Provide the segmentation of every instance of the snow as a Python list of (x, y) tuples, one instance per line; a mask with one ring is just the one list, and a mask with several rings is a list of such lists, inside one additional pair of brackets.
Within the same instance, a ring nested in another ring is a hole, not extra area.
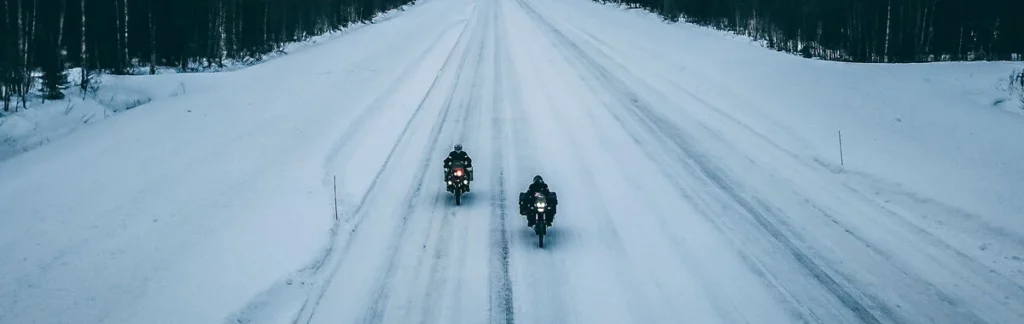
[[(648, 41), (617, 47), (625, 55), (663, 55), (657, 60), (643, 60), (650, 68), (681, 72), (666, 75), (686, 85), (705, 100), (712, 96), (730, 97), (732, 115), (753, 126), (781, 123), (816, 155), (832, 164), (838, 164), (837, 132), (842, 130), (846, 170), (866, 171), (902, 185), (912, 186), (911, 192), (925, 192), (943, 201), (966, 207), (979, 214), (998, 215), (996, 222), (1018, 222), (1004, 226), (1024, 230), (1024, 222), (1012, 212), (1024, 210), (1024, 201), (1014, 198), (1021, 193), (1018, 183), (1022, 174), (1012, 162), (1024, 157), (1024, 150), (1016, 143), (1021, 133), (1021, 120), (1007, 93), (999, 90), (1000, 83), (1019, 63), (854, 64), (803, 60), (786, 54), (751, 50), (757, 47), (748, 42), (721, 37), (722, 33), (683, 24), (669, 28), (642, 15), (619, 15), (609, 10), (591, 10), (573, 16), (597, 24), (610, 15), (632, 18), (601, 35), (619, 34), (623, 38), (638, 34), (657, 35), (657, 39), (673, 39), (683, 29), (688, 40), (701, 44), (698, 51), (688, 42)], [(770, 123), (754, 122), (765, 115), (769, 118), (788, 119)], [(726, 64), (708, 64), (709, 61), (730, 62)], [(986, 132), (977, 131), (979, 125), (985, 125)], [(989, 187), (997, 184), (1011, 184), (1007, 187)], [(783, 134), (770, 134), (773, 139)]]
[[(0, 323), (130, 323), (569, 322), (828, 322), (1020, 322), (1024, 317), (1024, 201), (1023, 148), (1024, 118), (1010, 107), (996, 83), (1021, 64), (1004, 62), (885, 65), (812, 61), (765, 49), (743, 38), (684, 24), (666, 24), (649, 14), (581, 0), (423, 0), (391, 19), (350, 31), (314, 47), (232, 72), (104, 78), (104, 89), (126, 103), (145, 97), (150, 103), (77, 127), (83, 114), (110, 108), (80, 108), (54, 128), (24, 126), (47, 118), (18, 114), (6, 131), (33, 142), (51, 135), (49, 142), (0, 163)], [(541, 174), (559, 196), (559, 213), (542, 250), (515, 204), (535, 174)], [(441, 161), (454, 143), (462, 143), (474, 159), (475, 182), (460, 207), (443, 188)], [(30, 110), (62, 115), (62, 105)], [(843, 161), (839, 161), (837, 131), (842, 131)]]
[[(68, 88), (64, 91), (66, 98), (59, 100), (44, 100), (36, 90), (32, 93), (26, 109), (18, 103), (17, 111), (5, 115), (0, 111), (0, 138), (4, 139), (0, 147), (0, 162), (68, 135), (84, 125), (97, 122), (120, 112), (142, 106), (153, 101), (176, 96), (191, 91), (198, 91), (213, 86), (208, 80), (217, 78), (209, 76), (213, 72), (223, 72), (236, 71), (292, 54), (303, 52), (373, 24), (390, 20), (414, 4), (410, 4), (385, 12), (379, 13), (367, 22), (354, 23), (340, 30), (333, 30), (321, 35), (312, 36), (304, 40), (283, 44), (280, 49), (264, 55), (256, 60), (251, 59), (242, 61), (227, 59), (222, 62), (222, 66), (214, 65), (208, 66), (201, 62), (189, 67), (190, 70), (201, 70), (201, 73), (182, 73), (178, 68), (158, 67), (156, 75), (143, 75), (149, 73), (148, 65), (134, 68), (131, 75), (110, 75), (102, 74), (93, 76), (92, 88), (84, 93), (78, 88), (81, 78), (81, 70), (77, 68), (68, 70)], [(38, 81), (34, 88), (39, 88)]]
[(90, 125), (103, 120), (117, 113), (135, 108), (155, 100), (174, 97), (192, 91), (197, 91), (208, 86), (203, 75), (177, 75), (167, 74), (148, 76), (129, 76), (103, 75), (94, 80), (95, 89), (83, 96), (77, 85), (80, 75), (79, 69), (73, 69), (68, 72), (69, 81), (75, 85), (66, 91), (66, 98), (62, 100), (45, 101), (39, 98), (30, 99), (27, 110), (18, 106), (18, 112), (0, 118), (0, 135), (5, 141), (0, 147), (0, 162), (63, 137), (86, 125)]

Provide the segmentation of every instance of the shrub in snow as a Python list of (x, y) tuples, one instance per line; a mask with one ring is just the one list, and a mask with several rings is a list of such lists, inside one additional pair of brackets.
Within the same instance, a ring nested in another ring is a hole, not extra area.
[(1009, 80), (1009, 89), (1013, 97), (1017, 99), (1019, 106), (1024, 110), (1024, 67), (1011, 73)]
[(40, 88), (43, 98), (50, 100), (56, 100), (63, 99), (65, 96), (64, 91), (69, 87), (68, 75), (65, 70), (59, 69), (43, 68), (44, 72), (41, 79), (41, 88)]

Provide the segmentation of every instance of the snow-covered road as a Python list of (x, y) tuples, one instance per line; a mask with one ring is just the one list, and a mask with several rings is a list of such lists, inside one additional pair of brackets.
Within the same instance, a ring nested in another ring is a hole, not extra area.
[[(810, 99), (756, 97), (775, 87), (779, 93), (793, 93), (831, 75), (871, 75), (758, 49), (706, 40), (720, 35), (690, 31), (583, 0), (425, 0), (391, 20), (363, 28), (327, 44), (237, 72), (203, 76), (204, 91), (152, 103), (0, 164), (0, 323), (680, 323), (924, 323), (1011, 323), (1024, 321), (1024, 220), (1024, 204), (1007, 198), (1024, 193), (1024, 172), (975, 155), (893, 175), (870, 168), (878, 164), (899, 168), (941, 153), (928, 146), (909, 156), (877, 154), (860, 169), (842, 167), (810, 132), (833, 125), (827, 113), (802, 114), (820, 103)], [(542, 250), (515, 204), (535, 174), (541, 174), (559, 196), (559, 213)], [(1024, 134), (1024, 122), (979, 111), (980, 121), (969, 137), (952, 134), (947, 144), (973, 153), (977, 146), (957, 139), (970, 138), (1001, 149), (998, 158), (1024, 158), (1012, 140)], [(474, 160), (474, 188), (458, 207), (442, 185), (442, 160), (454, 143), (462, 143)], [(971, 162), (970, 177), (997, 181), (989, 192), (974, 186), (958, 204), (938, 202), (952, 191), (914, 184), (913, 180), (955, 173)], [(854, 152), (877, 120), (844, 112)], [(745, 69), (768, 84), (745, 95), (734, 72)], [(919, 137), (887, 137), (883, 149), (894, 149)], [(745, 47), (751, 56), (699, 53)], [(793, 82), (785, 73), (799, 66), (807, 79)], [(688, 38), (701, 61), (683, 58)], [(339, 206), (337, 222), (331, 196), (336, 178)], [(864, 98), (864, 106), (898, 101)], [(874, 138), (901, 133), (880, 127)], [(850, 80), (851, 88), (869, 86)]]

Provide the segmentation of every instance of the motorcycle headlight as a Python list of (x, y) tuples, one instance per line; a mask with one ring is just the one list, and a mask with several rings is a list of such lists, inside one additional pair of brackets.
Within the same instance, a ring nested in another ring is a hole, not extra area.
[(538, 202), (536, 205), (537, 207), (542, 208), (546, 207), (546, 203), (544, 202)]
[(545, 210), (545, 208), (541, 207), (539, 209), (538, 207), (538, 212), (544, 212)]
[(452, 181), (447, 181), (447, 184), (450, 185), (452, 184)]
[(464, 180), (463, 182), (464, 184), (468, 184), (468, 180)]

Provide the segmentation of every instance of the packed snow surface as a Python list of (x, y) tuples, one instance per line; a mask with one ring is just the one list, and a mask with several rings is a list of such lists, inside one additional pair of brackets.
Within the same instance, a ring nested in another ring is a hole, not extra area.
[[(425, 0), (391, 19), (251, 68), (202, 76), (160, 75), (168, 86), (189, 77), (190, 90), (157, 94), (151, 102), (89, 125), (0, 163), (0, 323), (738, 323), (1021, 323), (1024, 315), (1024, 117), (1001, 106), (997, 80), (1019, 65), (1008, 63), (869, 65), (808, 60), (764, 49), (741, 38), (684, 24), (667, 24), (647, 14), (581, 0)], [(537, 173), (559, 194), (559, 212), (542, 249), (518, 212), (517, 198)], [(443, 187), (441, 162), (454, 143), (462, 143), (474, 160), (475, 180), (461, 207)]]

